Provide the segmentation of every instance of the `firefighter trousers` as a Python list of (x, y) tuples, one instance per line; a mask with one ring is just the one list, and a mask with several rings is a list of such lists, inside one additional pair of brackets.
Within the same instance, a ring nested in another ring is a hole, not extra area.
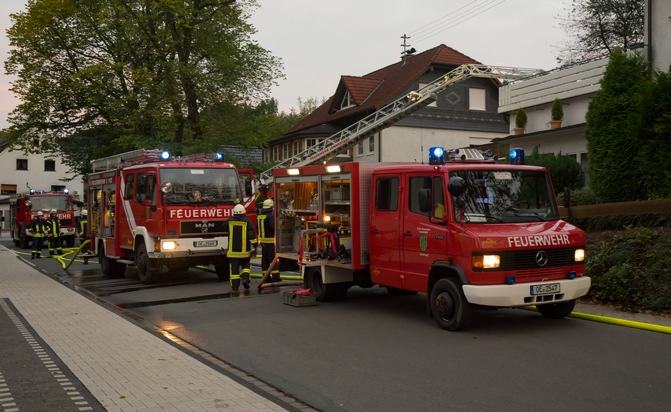
[(232, 290), (237, 291), (239, 288), (241, 281), (244, 289), (249, 289), (251, 280), (251, 271), (250, 258), (229, 258), (230, 270), (230, 282)]
[[(268, 269), (273, 263), (276, 253), (276, 248), (274, 243), (261, 243), (261, 250), (262, 254), (261, 265), (262, 273), (265, 274)], [(280, 271), (276, 265), (271, 272), (270, 278), (270, 282), (276, 282), (280, 281)]]
[(35, 258), (35, 257), (39, 258), (41, 257), (41, 253), (44, 246), (44, 237), (41, 235), (34, 235), (31, 244), (32, 242), (32, 253), (31, 258)]
[(55, 235), (49, 238), (48, 250), (50, 255), (54, 255), (56, 254), (61, 255), (63, 254), (62, 241), (62, 237), (57, 235)]

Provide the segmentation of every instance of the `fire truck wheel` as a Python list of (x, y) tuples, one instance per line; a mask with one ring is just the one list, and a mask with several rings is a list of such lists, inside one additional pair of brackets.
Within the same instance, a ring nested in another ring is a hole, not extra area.
[(441, 328), (452, 331), (456, 331), (464, 328), (470, 323), (472, 316), (472, 308), (466, 299), (460, 286), (453, 279), (440, 279), (435, 284), (431, 292), (430, 303), (431, 313), (438, 324)]
[(220, 282), (228, 282), (230, 279), (230, 273), (228, 261), (225, 259), (218, 259), (214, 264), (215, 269), (215, 273), (216, 273)]
[(536, 306), (537, 310), (542, 315), (547, 318), (556, 319), (560, 319), (565, 317), (569, 315), (574, 310), (576, 302), (575, 300), (570, 300), (561, 302), (539, 305)]
[(152, 267), (152, 263), (150, 258), (148, 256), (144, 243), (140, 243), (136, 252), (136, 263), (139, 279), (142, 283), (149, 284), (154, 283), (156, 279), (156, 269)]
[(123, 277), (126, 269), (126, 265), (119, 263), (116, 260), (106, 257), (104, 247), (100, 246), (98, 254), (99, 261), (101, 265), (101, 270), (104, 276), (118, 277)]
[(309, 287), (312, 289), (316, 296), (316, 300), (324, 302), (341, 300), (345, 298), (348, 290), (348, 285), (345, 283), (340, 283), (324, 284), (322, 280), (321, 272), (318, 268), (314, 268), (308, 273)]

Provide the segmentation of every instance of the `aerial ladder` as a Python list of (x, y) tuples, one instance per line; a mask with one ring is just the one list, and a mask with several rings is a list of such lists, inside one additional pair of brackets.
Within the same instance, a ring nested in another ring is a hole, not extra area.
[(342, 130), (322, 140), (304, 151), (286, 159), (260, 174), (259, 179), (262, 185), (270, 183), (274, 169), (279, 168), (304, 166), (317, 163), (340, 151), (344, 151), (355, 145), (362, 139), (392, 124), (437, 100), (438, 94), (455, 83), (472, 77), (491, 78), (509, 80), (517, 80), (539, 75), (543, 71), (536, 69), (472, 64), (463, 64), (416, 91), (411, 92), (404, 96), (388, 104), (370, 115)]

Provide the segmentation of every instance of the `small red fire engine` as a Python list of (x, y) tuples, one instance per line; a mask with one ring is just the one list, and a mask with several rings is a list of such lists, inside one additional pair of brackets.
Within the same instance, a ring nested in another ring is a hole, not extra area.
[(75, 221), (75, 202), (73, 196), (66, 191), (62, 192), (39, 192), (34, 189), (30, 189), (29, 193), (10, 195), (10, 218), (11, 236), (15, 245), (26, 249), (30, 247), (33, 235), (30, 229), (31, 222), (39, 211), (43, 211), (45, 220), (49, 217), (52, 210), (56, 209), (61, 223), (61, 234), (64, 246), (73, 248), (76, 236)]
[[(233, 207), (242, 201), (252, 222), (256, 222), (251, 187), (242, 187), (241, 175), (234, 165), (224, 162), (223, 154), (202, 154), (173, 158), (165, 151), (141, 149), (92, 161), (92, 173), (87, 176), (87, 199), (89, 210), (89, 236), (91, 240), (91, 252), (99, 257), (104, 275), (123, 276), (128, 265), (136, 265), (140, 281), (153, 284), (167, 270), (181, 271), (197, 265), (213, 265), (220, 280), (228, 280), (229, 273), (226, 255), (228, 243), (226, 234), (225, 220), (231, 217)], [(253, 177), (247, 176), (244, 181), (252, 183)]]
[(511, 164), (502, 164), (474, 149), (460, 149), (449, 151), (434, 147), (427, 164), (344, 163), (273, 169), (274, 181), (277, 194), (276, 244), (281, 267), (299, 269), (306, 287), (313, 290), (320, 301), (343, 299), (351, 286), (370, 287), (374, 285), (385, 287), (392, 293), (405, 291), (426, 293), (428, 310), (440, 326), (448, 330), (457, 330), (468, 326), (473, 309), (534, 306), (543, 315), (550, 318), (566, 317), (573, 310), (577, 298), (585, 295), (590, 287), (590, 278), (585, 276), (585, 236), (582, 230), (560, 219), (550, 176), (546, 168), (522, 165), (523, 152), (518, 149), (511, 150)]

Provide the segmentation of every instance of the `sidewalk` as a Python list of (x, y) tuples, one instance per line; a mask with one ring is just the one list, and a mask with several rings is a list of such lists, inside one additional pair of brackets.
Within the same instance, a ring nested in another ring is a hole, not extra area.
[[(55, 281), (20, 259), (11, 251), (0, 244), (0, 313), (13, 306), (18, 313), (16, 317), (23, 319), (31, 329), (107, 411), (205, 411), (218, 410), (241, 411), (269, 411), (300, 410), (302, 406), (273, 394), (274, 390), (259, 381), (250, 383), (246, 374), (222, 367), (210, 366), (153, 333)], [(0, 367), (0, 410), (32, 410), (11, 397), (12, 383), (7, 378), (7, 370)], [(78, 410), (100, 410), (100, 405), (88, 405), (80, 400)], [(26, 337), (30, 344), (33, 337)]]

